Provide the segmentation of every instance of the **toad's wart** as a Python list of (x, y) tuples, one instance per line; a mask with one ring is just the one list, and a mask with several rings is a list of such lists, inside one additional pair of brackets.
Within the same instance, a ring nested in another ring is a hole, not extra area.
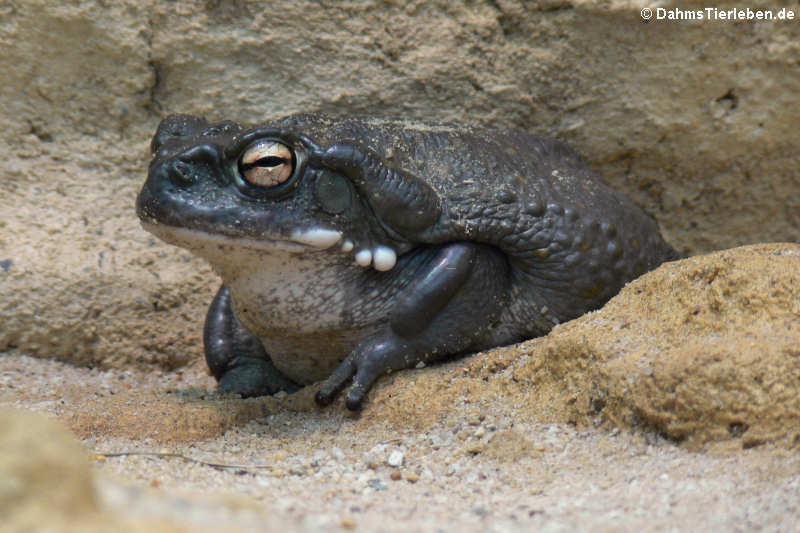
[(587, 168), (573, 151), (557, 142), (514, 131), (357, 118), (333, 119), (316, 115), (297, 115), (248, 129), (232, 122), (210, 124), (198, 116), (172, 115), (161, 123), (152, 142), (153, 156), (147, 180), (137, 199), (137, 212), (147, 230), (208, 260), (224, 281), (207, 314), (204, 332), (206, 360), (222, 389), (248, 396), (295, 390), (300, 386), (325, 378), (316, 400), (327, 405), (352, 380), (345, 402), (350, 409), (359, 409), (371, 385), (381, 374), (452, 355), (515, 342), (547, 333), (554, 325), (600, 307), (628, 281), (677, 255), (662, 239), (655, 222), (623, 195), (613, 190)]

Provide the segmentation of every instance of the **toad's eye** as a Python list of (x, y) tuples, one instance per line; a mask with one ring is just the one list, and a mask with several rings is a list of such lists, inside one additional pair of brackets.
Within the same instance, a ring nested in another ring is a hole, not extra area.
[(291, 177), (293, 170), (293, 156), (291, 151), (287, 146), (275, 141), (262, 141), (249, 148), (241, 157), (239, 161), (239, 171), (244, 180), (253, 185), (263, 187), (275, 187), (285, 182)]

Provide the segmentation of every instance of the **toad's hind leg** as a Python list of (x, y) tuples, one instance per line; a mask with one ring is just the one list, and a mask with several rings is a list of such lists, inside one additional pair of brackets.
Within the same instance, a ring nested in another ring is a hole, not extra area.
[(322, 405), (329, 404), (352, 377), (352, 383), (346, 398), (346, 406), (352, 410), (359, 409), (368, 391), (376, 379), (383, 374), (465, 351), (485, 340), (508, 300), (510, 283), (508, 261), (502, 253), (490, 246), (461, 242), (444, 245), (432, 251), (433, 255), (427, 267), (420, 272), (397, 299), (387, 325), (371, 337), (358, 345), (323, 384), (316, 397), (317, 402)]
[(237, 393), (244, 397), (270, 395), (280, 391), (293, 392), (301, 388), (278, 371), (266, 353), (260, 340), (243, 326), (236, 317), (232, 309), (230, 291), (226, 286), (222, 285), (211, 303), (206, 318), (204, 329), (204, 347), (207, 364), (219, 384), (219, 389), (224, 392)]

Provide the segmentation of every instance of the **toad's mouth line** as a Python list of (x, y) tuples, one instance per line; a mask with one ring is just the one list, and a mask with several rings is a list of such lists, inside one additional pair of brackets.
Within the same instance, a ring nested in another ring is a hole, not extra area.
[(288, 239), (277, 239), (234, 236), (160, 223), (148, 220), (140, 220), (142, 227), (160, 239), (170, 244), (189, 249), (194, 249), (199, 246), (208, 245), (234, 246), (262, 251), (280, 251), (300, 253), (327, 249), (338, 243), (342, 237), (341, 232), (320, 228), (314, 228), (307, 230), (295, 230)]

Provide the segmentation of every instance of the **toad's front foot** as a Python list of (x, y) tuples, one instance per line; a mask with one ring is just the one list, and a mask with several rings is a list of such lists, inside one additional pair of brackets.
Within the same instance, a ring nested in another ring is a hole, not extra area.
[(345, 400), (346, 407), (351, 410), (360, 410), (367, 393), (373, 384), (382, 374), (395, 370), (406, 368), (421, 360), (420, 355), (415, 353), (410, 343), (389, 332), (377, 340), (365, 343), (347, 357), (324, 382), (315, 399), (318, 404), (324, 406), (329, 405), (345, 387), (352, 377), (352, 382)]
[(347, 409), (359, 410), (369, 390), (378, 377), (388, 372), (412, 367), (420, 363), (464, 351), (485, 335), (499, 316), (508, 294), (508, 264), (504, 256), (491, 247), (469, 243), (455, 243), (443, 246), (435, 251), (426, 270), (420, 274), (399, 299), (385, 328), (375, 336), (363, 342), (343, 361), (323, 384), (316, 397), (317, 404), (329, 405), (352, 377), (352, 383), (345, 399)]

